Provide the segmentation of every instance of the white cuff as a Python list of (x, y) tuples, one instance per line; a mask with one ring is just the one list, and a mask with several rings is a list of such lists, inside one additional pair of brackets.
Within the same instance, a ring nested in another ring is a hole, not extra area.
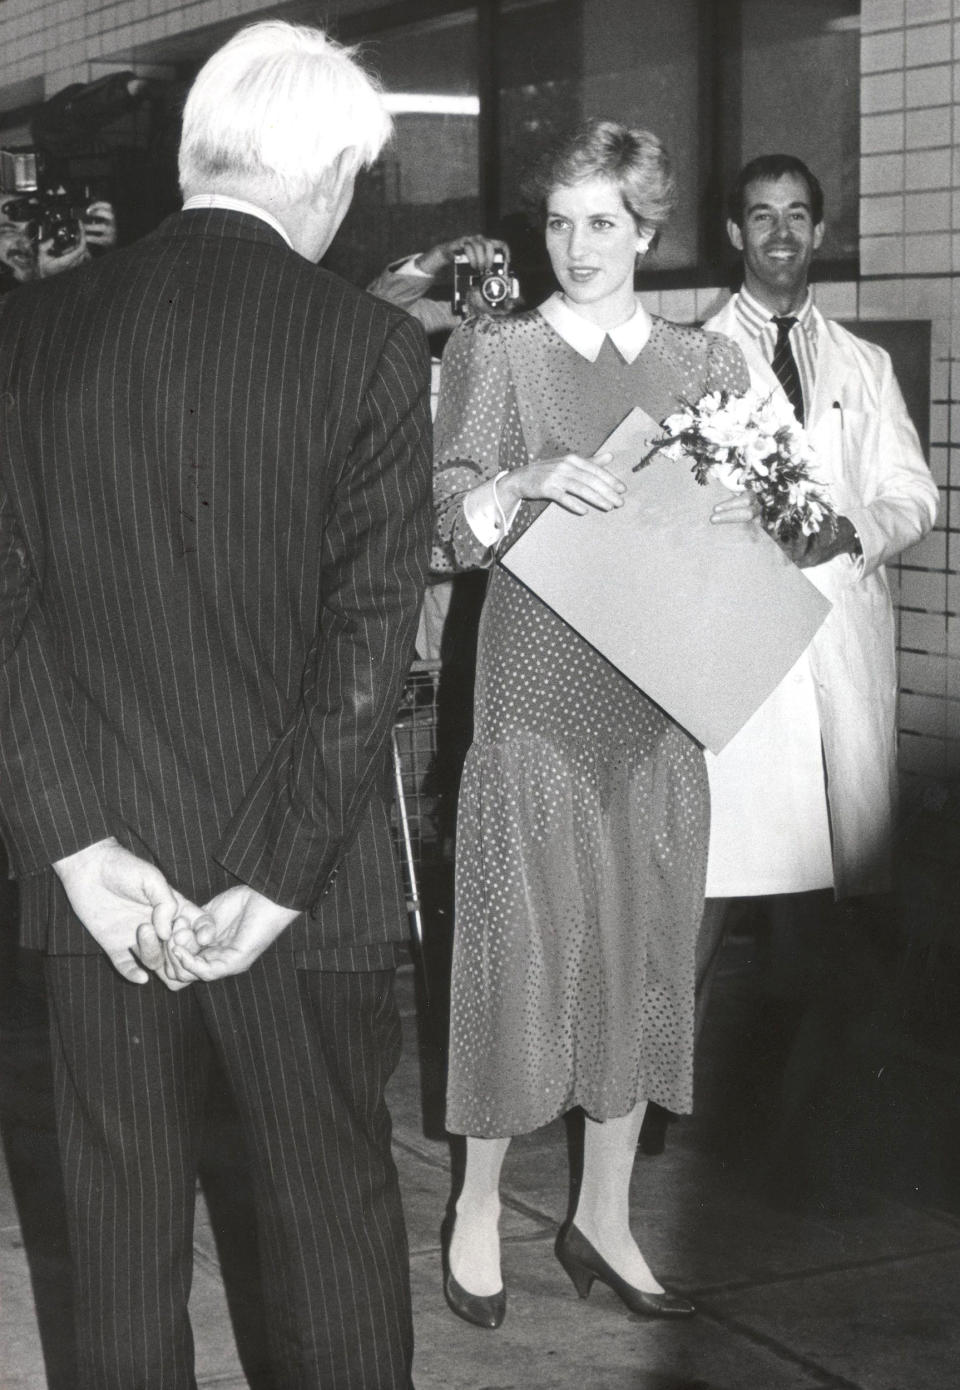
[(491, 481), (480, 485), (469, 492), (464, 499), (464, 517), (477, 539), (486, 548), (494, 548), (510, 530), (521, 502), (515, 502), (508, 515), (504, 513), (496, 492), (496, 483), (506, 474), (504, 469)]
[(393, 274), (413, 276), (429, 280), (436, 278), (420, 268), (416, 263), (420, 253), (415, 253), (407, 258), (393, 262), (387, 267), (388, 271)]

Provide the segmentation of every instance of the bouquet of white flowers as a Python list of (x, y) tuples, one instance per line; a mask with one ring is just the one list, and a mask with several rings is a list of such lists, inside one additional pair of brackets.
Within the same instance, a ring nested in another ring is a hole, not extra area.
[(675, 459), (690, 457), (695, 480), (704, 485), (712, 477), (734, 492), (750, 492), (760, 505), (760, 521), (769, 533), (784, 541), (815, 534), (827, 525), (832, 531), (837, 519), (825, 486), (810, 475), (814, 455), (808, 440), (788, 403), (775, 394), (764, 396), (752, 389), (742, 395), (716, 390), (666, 418), (662, 424), (664, 434), (635, 468), (640, 468), (658, 452)]

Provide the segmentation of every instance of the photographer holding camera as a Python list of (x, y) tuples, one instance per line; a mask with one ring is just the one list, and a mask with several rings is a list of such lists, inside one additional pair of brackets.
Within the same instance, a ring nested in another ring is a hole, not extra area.
[(95, 200), (78, 212), (73, 210), (63, 187), (52, 193), (20, 193), (0, 194), (0, 292), (15, 288), (19, 284), (52, 277), (89, 261), (93, 252), (108, 250), (117, 243), (116, 220), (112, 205), (104, 200)]
[[(517, 308), (520, 287), (509, 271), (509, 248), (503, 240), (471, 234), (441, 242), (425, 252), (391, 263), (368, 287), (369, 292), (405, 309), (419, 320), (428, 334), (451, 331), (466, 313), (506, 314)], [(455, 275), (452, 301), (434, 299), (429, 295), (439, 280), (451, 269)]]
[(116, 221), (112, 204), (102, 199), (92, 199), (86, 188), (81, 195), (71, 192), (51, 165), (49, 155), (34, 146), (0, 149), (0, 290), (11, 289), (20, 284), (51, 277), (89, 261), (93, 252), (110, 249), (117, 241)]

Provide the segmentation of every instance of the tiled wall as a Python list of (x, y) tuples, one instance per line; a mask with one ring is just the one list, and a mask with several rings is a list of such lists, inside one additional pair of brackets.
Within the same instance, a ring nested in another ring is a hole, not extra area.
[(150, 43), (167, 36), (201, 28), (264, 9), (264, 0), (113, 0), (2, 0), (0, 7), (0, 88), (42, 74), (46, 96), (71, 83), (93, 80), (115, 65), (127, 66), (121, 56), (135, 44)]
[(941, 490), (941, 509), (935, 532), (905, 555), (896, 576), (900, 605), (901, 691), (901, 762), (906, 778), (944, 782), (960, 772), (960, 280), (960, 164), (955, 147), (960, 125), (960, 0), (865, 0), (862, 7), (861, 266), (859, 305), (863, 317), (930, 318), (932, 330), (931, 466)]
[[(960, 0), (862, 0), (861, 281), (820, 286), (816, 297), (824, 312), (841, 318), (929, 318), (932, 326), (931, 466), (942, 491), (941, 513), (933, 535), (905, 555), (891, 576), (899, 598), (901, 667), (901, 757), (906, 792), (934, 791), (960, 770), (960, 230)], [(263, 10), (265, 0), (0, 0), (0, 108), (19, 103), (9, 98), (35, 80), (48, 96), (71, 82), (101, 77), (132, 46)], [(719, 302), (718, 292), (699, 290), (650, 295), (651, 307), (679, 320), (703, 319)], [(326, 9), (362, 9), (376, 0), (342, 0)]]

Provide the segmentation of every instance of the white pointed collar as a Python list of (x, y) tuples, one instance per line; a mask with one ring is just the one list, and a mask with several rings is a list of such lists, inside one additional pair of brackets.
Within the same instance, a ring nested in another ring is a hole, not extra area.
[(567, 305), (560, 292), (554, 292), (539, 308), (539, 312), (568, 345), (589, 361), (596, 362), (605, 338), (609, 337), (626, 362), (633, 363), (648, 342), (652, 327), (652, 319), (638, 299), (634, 314), (624, 323), (611, 330), (605, 330), (584, 319)]

